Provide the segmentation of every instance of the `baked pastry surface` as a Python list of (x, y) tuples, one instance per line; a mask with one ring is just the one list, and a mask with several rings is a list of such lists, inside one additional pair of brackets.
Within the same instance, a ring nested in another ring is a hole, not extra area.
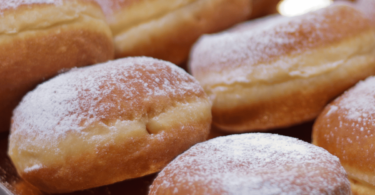
[(374, 29), (369, 21), (362, 13), (350, 6), (337, 4), (318, 11), (291, 18), (275, 18), (275, 24), (270, 19), (265, 26), (257, 25), (255, 29), (251, 27), (248, 31), (243, 27), (220, 34), (203, 36), (194, 47), (191, 55), (189, 64), (192, 74), (200, 82), (213, 103), (213, 124), (226, 131), (238, 132), (286, 127), (314, 119), (329, 101), (360, 80), (375, 73), (375, 44)]
[(345, 172), (338, 158), (330, 154), (325, 150), (321, 148), (294, 138), (287, 137), (274, 134), (265, 134), (253, 133), (249, 134), (234, 135), (217, 138), (195, 145), (175, 159), (160, 172), (150, 188), (150, 195), (163, 194), (207, 194), (211, 195), (228, 194), (244, 195), (253, 194), (324, 194), (339, 195), (350, 194), (350, 185)]
[(194, 43), (202, 34), (218, 32), (246, 19), (249, 17), (251, 10), (251, 0), (151, 0), (127, 0), (123, 1), (117, 0), (97, 0), (102, 6), (107, 18), (107, 20), (113, 32), (117, 58), (129, 56), (149, 56), (179, 64), (187, 60), (191, 47)]
[(313, 128), (313, 143), (318, 146), (323, 147), (331, 153), (339, 158), (343, 166), (346, 170), (349, 178), (352, 184), (353, 194), (371, 194), (375, 193), (375, 173), (374, 156), (375, 150), (374, 146), (375, 140), (374, 136), (375, 130), (375, 112), (374, 108), (375, 104), (375, 77), (371, 77), (362, 81), (329, 104), (319, 116), (316, 121)]
[(1, 1), (0, 4), (0, 79), (0, 131), (8, 131), (9, 129), (12, 111), (27, 92), (31, 90), (38, 84), (45, 80), (50, 78), (62, 70), (106, 61), (113, 58), (114, 51), (111, 32), (105, 21), (105, 18), (98, 4), (93, 1), (85, 0), (15, 0), (13, 1)]
[(140, 57), (138, 58), (128, 58), (84, 68), (77, 68), (56, 77), (40, 85), (33, 91), (28, 93), (14, 112), (8, 152), (20, 176), (28, 182), (46, 192), (53, 193), (59, 193), (85, 189), (113, 183), (131, 178), (139, 177), (159, 171), (176, 156), (198, 142), (204, 141), (208, 135), (211, 122), (211, 105), (199, 83), (191, 76), (181, 69), (170, 63), (150, 58)]

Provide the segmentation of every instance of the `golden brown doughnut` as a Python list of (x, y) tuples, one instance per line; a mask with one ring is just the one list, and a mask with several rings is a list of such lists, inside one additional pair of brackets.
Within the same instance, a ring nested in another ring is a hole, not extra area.
[(0, 132), (9, 130), (11, 115), (12, 111), (27, 92), (31, 90), (39, 83), (57, 74), (60, 70), (79, 66), (83, 66), (105, 61), (112, 59), (114, 54), (111, 33), (100, 7), (96, 2), (88, 0), (11, 0), (13, 1), (1, 0), (0, 5), (0, 84)]
[(197, 42), (192, 51), (189, 66), (194, 77), (200, 82), (213, 103), (213, 123), (220, 128), (232, 132), (238, 132), (269, 129), (289, 126), (304, 122), (315, 118), (329, 101), (360, 80), (375, 73), (375, 30), (369, 21), (356, 9), (348, 5), (336, 4), (321, 10), (290, 18), (275, 19), (275, 23), (268, 22), (265, 26), (258, 25), (257, 28), (252, 28), (248, 31), (230, 32), (204, 36)]
[(190, 49), (193, 44), (202, 34), (218, 32), (248, 18), (251, 10), (251, 0), (152, 0), (97, 0), (102, 6), (114, 36), (115, 51), (117, 58), (128, 56), (149, 56), (179, 64), (183, 62), (187, 59)]
[(375, 140), (375, 109), (375, 77), (371, 77), (362, 81), (329, 104), (319, 116), (314, 125), (313, 130), (313, 144), (324, 148), (332, 154), (337, 156), (346, 170), (352, 185), (353, 194), (374, 194), (375, 192)]
[(325, 150), (321, 148), (294, 138), (272, 134), (266, 134), (254, 133), (248, 134), (234, 135), (216, 138), (203, 143), (197, 144), (179, 156), (164, 168), (158, 175), (150, 188), (150, 195), (158, 195), (173, 194), (177, 195), (194, 194), (216, 195), (227, 194), (244, 195), (257, 194), (261, 195), (282, 194), (311, 194), (350, 195), (350, 185), (345, 172), (338, 158), (330, 154)]
[(194, 78), (178, 67), (168, 62), (144, 57), (128, 58), (84, 68), (74, 69), (56, 77), (40, 85), (34, 90), (25, 96), (14, 112), (8, 152), (20, 176), (28, 182), (46, 192), (53, 193), (61, 193), (90, 188), (113, 183), (127, 179), (139, 177), (159, 171), (176, 156), (198, 142), (204, 141), (208, 135), (211, 121), (211, 106), (202, 88)]

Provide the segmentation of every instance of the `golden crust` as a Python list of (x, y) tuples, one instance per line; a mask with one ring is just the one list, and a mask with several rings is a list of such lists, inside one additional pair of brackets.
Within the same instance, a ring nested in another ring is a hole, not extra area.
[(375, 141), (373, 134), (374, 127), (373, 125), (374, 115), (372, 111), (373, 107), (374, 82), (374, 78), (372, 77), (361, 82), (328, 105), (319, 116), (316, 121), (313, 128), (313, 144), (324, 148), (334, 155), (338, 157), (343, 165), (352, 181), (353, 193), (363, 194), (367, 194), (367, 191), (375, 189), (375, 166), (373, 163), (375, 159), (374, 155), (375, 151), (373, 144)]
[(375, 193), (375, 187), (363, 182), (358, 181), (349, 177), (350, 178), (348, 178), (351, 184), (351, 190), (353, 195), (371, 195)]
[(198, 142), (206, 141), (210, 120), (206, 119), (205, 121), (200, 121), (196, 123), (186, 124), (168, 129), (168, 132), (160, 132), (157, 136), (152, 134), (142, 136), (123, 139), (121, 144), (116, 145), (112, 144), (104, 145), (96, 148), (96, 153), (87, 152), (67, 159), (64, 165), (59, 164), (39, 169), (38, 171), (24, 172), (19, 172), (20, 176), (24, 179), (45, 192), (54, 193), (60, 193), (69, 192), (91, 188), (114, 183), (128, 179), (135, 178), (158, 172), (168, 164), (175, 157), (190, 147)]
[[(247, 32), (240, 28), (240, 32), (230, 32), (202, 38), (194, 48), (191, 56), (190, 67), (194, 76), (198, 79), (213, 102), (213, 123), (217, 126), (228, 131), (241, 132), (251, 130), (262, 130), (293, 125), (315, 118), (323, 108), (327, 102), (358, 81), (374, 73), (375, 69), (375, 62), (374, 53), (375, 43), (374, 30), (366, 19), (357, 11), (349, 6), (337, 5), (321, 11), (290, 19), (285, 18), (275, 19), (275, 24), (268, 24), (263, 30)], [(335, 18), (339, 18), (346, 22), (334, 22)], [(358, 28), (353, 29), (352, 22), (358, 24)], [(209, 48), (216, 48), (209, 52)], [(348, 26), (341, 26), (348, 23)]]
[[(149, 1), (157, 7), (165, 11), (159, 11), (153, 7), (149, 15), (146, 16), (135, 10), (148, 8), (148, 3), (141, 4), (142, 0), (139, 5), (135, 3), (123, 10), (118, 12), (118, 16), (115, 14), (110, 15), (108, 20), (114, 33), (114, 38), (116, 49), (116, 57), (133, 56), (149, 56), (179, 64), (183, 62), (187, 59), (192, 44), (203, 34), (216, 32), (229, 27), (234, 24), (244, 20), (249, 16), (251, 8), (251, 0), (236, 0), (232, 1), (220, 0), (190, 0), (172, 3), (169, 1)], [(128, 14), (134, 13), (126, 17), (120, 17), (122, 12)], [(122, 18), (129, 18), (127, 21)]]
[(0, 121), (1, 131), (8, 131), (12, 111), (24, 95), (39, 83), (54, 76), (61, 70), (103, 62), (113, 58), (114, 51), (111, 36), (110, 30), (105, 23), (104, 17), (101, 13), (98, 5), (91, 2), (81, 1), (69, 1), (60, 5), (49, 4), (20, 6), (16, 9), (5, 10), (0, 20), (0, 42), (1, 46), (0, 51), (0, 88), (0, 111)]
[(39, 86), (32, 92), (28, 94), (14, 112), (12, 128), (8, 153), (22, 178), (44, 191), (52, 193), (58, 193), (75, 191), (113, 183), (127, 179), (139, 177), (159, 171), (176, 156), (198, 142), (204, 141), (208, 136), (211, 119), (211, 106), (203, 90), (191, 76), (169, 63), (149, 58), (128, 58), (86, 68), (77, 69), (61, 75)]

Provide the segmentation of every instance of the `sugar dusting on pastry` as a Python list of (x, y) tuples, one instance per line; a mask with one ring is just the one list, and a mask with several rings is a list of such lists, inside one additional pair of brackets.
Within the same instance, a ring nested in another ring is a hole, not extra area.
[(157, 106), (150, 103), (169, 101), (173, 103), (172, 99), (176, 98), (181, 100), (185, 97), (193, 94), (200, 95), (204, 93), (199, 84), (199, 83), (181, 69), (171, 63), (167, 63), (167, 66), (156, 64), (154, 59), (148, 58), (129, 58), (126, 60), (120, 60), (85, 68), (74, 69), (38, 86), (35, 91), (28, 93), (20, 104), (15, 110), (13, 120), (16, 121), (13, 125), (14, 133), (20, 133), (48, 138), (63, 136), (67, 131), (76, 131), (78, 132), (94, 122), (100, 120), (111, 119), (118, 115), (122, 116), (121, 120), (130, 120), (143, 117), (143, 112), (139, 112), (135, 110), (145, 111), (150, 110)]
[(0, 3), (0, 10), (9, 9), (14, 9), (20, 6), (20, 5), (24, 5), (41, 4), (55, 4), (61, 2), (61, 0), (1, 0)]
[[(256, 65), (266, 68), (266, 64), (280, 58), (280, 56), (298, 54), (323, 45), (340, 41), (344, 38), (363, 32), (364, 29), (370, 29), (369, 21), (363, 20), (363, 16), (358, 12), (353, 12), (353, 8), (345, 5), (338, 5), (329, 9), (325, 9), (289, 19), (276, 20), (275, 24), (269, 24), (264, 27), (259, 26), (259, 28), (246, 31), (234, 32), (203, 36), (193, 49), (190, 63), (194, 74), (201, 71), (205, 72), (209, 71), (213, 72), (228, 71), (242, 66), (247, 63), (246, 69), (250, 69)], [(281, 66), (285, 66), (291, 63), (286, 61), (278, 63)]]
[[(223, 188), (226, 194), (305, 194), (307, 191), (311, 194), (321, 194), (323, 190), (328, 194), (332, 194), (341, 188), (340, 194), (348, 193), (350, 189), (345, 170), (341, 166), (338, 158), (330, 154), (323, 149), (304, 142), (294, 138), (270, 134), (244, 134), (221, 137), (202, 143), (196, 145), (170, 163), (158, 176), (151, 188), (154, 193), (159, 188), (179, 188), (185, 186), (194, 189), (197, 183), (208, 188), (195, 190), (208, 190), (206, 191), (196, 191), (203, 194), (219, 192)], [(335, 180), (327, 179), (327, 174), (334, 178)]]

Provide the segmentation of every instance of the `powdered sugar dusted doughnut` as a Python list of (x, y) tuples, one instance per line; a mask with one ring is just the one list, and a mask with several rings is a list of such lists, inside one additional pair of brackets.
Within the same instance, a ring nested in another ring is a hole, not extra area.
[(110, 26), (114, 35), (114, 40), (116, 51), (116, 57), (135, 56), (149, 56), (179, 64), (186, 61), (192, 45), (202, 35), (206, 33), (214, 33), (225, 29), (248, 18), (250, 14), (252, 0), (154, 0), (96, 0), (101, 4), (106, 15)]
[(375, 77), (371, 77), (359, 83), (327, 106), (315, 122), (313, 130), (313, 143), (326, 149), (331, 153), (339, 157), (342, 164), (346, 170), (352, 185), (353, 194), (375, 194), (375, 166), (373, 162), (375, 161), (375, 136)]
[(195, 79), (181, 69), (170, 63), (150, 58), (141, 57), (124, 59), (84, 68), (74, 69), (38, 86), (35, 90), (27, 94), (14, 112), (8, 153), (21, 177), (30, 183), (46, 192), (58, 193), (84, 189), (112, 183), (153, 173), (159, 171), (176, 156), (198, 142), (205, 140), (208, 135), (211, 119), (211, 106), (203, 90)]
[(17, 105), (26, 93), (36, 87), (36, 85), (49, 78), (57, 74), (60, 70), (69, 68), (89, 65), (110, 60), (114, 55), (114, 51), (110, 29), (106, 23), (105, 18), (100, 6), (93, 0), (0, 0), (0, 84), (0, 132), (9, 130), (12, 111)]
[(345, 171), (340, 164), (339, 159), (321, 148), (293, 138), (277, 135), (256, 133), (258, 134), (250, 134), (234, 135), (216, 138), (203, 143), (197, 144), (184, 153), (179, 156), (160, 172), (150, 188), (150, 195), (161, 194), (234, 194), (238, 195), (257, 194), (335, 194), (339, 195), (350, 194), (350, 184), (346, 177)]
[(264, 27), (260, 25), (247, 31), (242, 28), (237, 32), (233, 31), (214, 35), (203, 36), (194, 47), (191, 55), (190, 68), (193, 75), (201, 84), (213, 102), (213, 123), (221, 129), (239, 132), (253, 130), (261, 130), (289, 126), (313, 119), (318, 115), (330, 99), (338, 95), (358, 81), (375, 73), (375, 31), (370, 22), (362, 13), (348, 5), (336, 4), (321, 10), (292, 18), (278, 18), (273, 24), (270, 19)]

